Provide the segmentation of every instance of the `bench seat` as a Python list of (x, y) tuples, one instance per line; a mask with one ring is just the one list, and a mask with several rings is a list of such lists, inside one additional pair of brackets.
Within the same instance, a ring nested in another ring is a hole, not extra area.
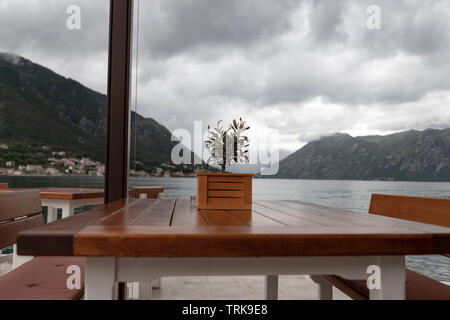
[[(422, 275), (408, 269), (406, 269), (406, 300), (450, 300), (450, 286), (444, 284)], [(332, 275), (321, 276), (336, 288), (337, 288), (354, 300), (369, 300), (369, 290), (367, 287), (366, 281), (356, 280), (348, 280), (338, 276)]]
[[(37, 257), (14, 270), (0, 277), (0, 300), (80, 300), (84, 294), (84, 284), (85, 258), (71, 257)], [(82, 274), (82, 286), (80, 290), (68, 290), (66, 283), (70, 275), (66, 273), (67, 268), (72, 265), (76, 265), (80, 267)]]

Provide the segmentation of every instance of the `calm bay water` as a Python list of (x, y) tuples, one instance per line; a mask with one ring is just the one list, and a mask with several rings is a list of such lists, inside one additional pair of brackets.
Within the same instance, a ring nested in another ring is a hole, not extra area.
[[(254, 179), (253, 196), (255, 200), (283, 200), (300, 201), (350, 210), (367, 214), (370, 202), (371, 194), (375, 193), (443, 198), (450, 198), (450, 183), (418, 182), (355, 181), (329, 181), (307, 180), (286, 180)], [(8, 182), (11, 188), (46, 187), (98, 188), (103, 187), (104, 179), (100, 177), (0, 177), (0, 182)], [(196, 179), (192, 178), (132, 178), (130, 182), (131, 186), (164, 186), (166, 198), (184, 198), (188, 199), (196, 193)], [(427, 275), (441, 281), (450, 282), (450, 259), (439, 256), (416, 256), (407, 258), (407, 264), (409, 268)]]

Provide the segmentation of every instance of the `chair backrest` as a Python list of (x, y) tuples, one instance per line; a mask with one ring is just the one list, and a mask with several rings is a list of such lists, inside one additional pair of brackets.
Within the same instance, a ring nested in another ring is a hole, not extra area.
[(0, 183), (0, 189), (7, 189), (8, 187), (8, 183)]
[(369, 213), (379, 215), (395, 218), (424, 223), (447, 227), (450, 227), (450, 199), (423, 198), (419, 197), (395, 196), (389, 195), (373, 194), (370, 205)]
[(130, 197), (133, 198), (139, 198), (141, 194), (146, 194), (148, 199), (158, 199), (159, 194), (164, 192), (164, 188), (162, 187), (135, 187), (130, 189)]
[(28, 191), (0, 192), (0, 248), (5, 248), (16, 243), (17, 234), (21, 232), (44, 224), (40, 199), (40, 194), (39, 190), (30, 190)]
[[(419, 197), (398, 196), (375, 194), (373, 193), (370, 205), (369, 213), (372, 214), (379, 215), (406, 220), (440, 226), (450, 227), (450, 199), (425, 198)], [(450, 254), (445, 254), (444, 256), (450, 257)]]

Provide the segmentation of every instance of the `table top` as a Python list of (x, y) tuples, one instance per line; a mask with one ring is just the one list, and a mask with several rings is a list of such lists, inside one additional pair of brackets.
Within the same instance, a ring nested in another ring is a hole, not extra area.
[(187, 200), (155, 200), (127, 199), (96, 207), (88, 212), (20, 233), (18, 237), (18, 252), (23, 255), (46, 256), (105, 256), (128, 257), (258, 257), (291, 256), (341, 256), (386, 255), (442, 254), (450, 252), (450, 228), (355, 212), (309, 204), (277, 201), (254, 201), (252, 211), (198, 210)]
[(79, 188), (81, 189), (73, 188), (40, 188), (41, 199), (53, 199), (70, 200), (91, 199), (100, 198), (104, 198), (104, 189), (93, 189)]
[[(89, 199), (104, 198), (104, 189), (78, 188), (39, 188), (40, 194), (41, 199), (66, 200), (74, 200)], [(12, 192), (16, 191), (31, 190), (27, 189), (19, 188), (21, 189), (1, 189), (0, 192)]]

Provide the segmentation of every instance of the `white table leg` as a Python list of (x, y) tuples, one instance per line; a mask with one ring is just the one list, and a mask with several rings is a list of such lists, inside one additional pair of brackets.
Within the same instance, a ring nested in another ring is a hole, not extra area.
[(279, 277), (276, 275), (270, 275), (265, 277), (265, 300), (278, 300), (278, 283)]
[(61, 205), (62, 211), (62, 219), (64, 219), (74, 215), (75, 208), (74, 204), (70, 201), (68, 201), (68, 202)]
[(17, 255), (17, 246), (16, 243), (13, 247), (12, 267), (13, 271), (14, 270), (26, 263), (32, 260), (34, 258), (31, 256), (21, 256)]
[(125, 300), (135, 300), (139, 298), (139, 283), (135, 282), (128, 282), (124, 285), (126, 285), (126, 296)]
[(85, 300), (111, 300), (114, 298), (116, 271), (116, 263), (115, 258), (92, 258), (88, 257), (86, 260), (86, 271), (85, 294)]
[(131, 295), (130, 299), (139, 300), (139, 283), (137, 282), (133, 282), (132, 288)]
[(370, 300), (405, 300), (406, 283), (405, 274), (405, 256), (381, 256), (378, 260), (378, 265), (381, 271), (381, 277), (380, 281), (381, 285), (381, 289), (376, 289), (370, 290)]
[(139, 300), (151, 300), (152, 298), (152, 282), (139, 282), (138, 286), (139, 288)]
[(57, 208), (50, 206), (48, 206), (47, 209), (47, 224), (51, 223), (55, 221), (57, 221)]

